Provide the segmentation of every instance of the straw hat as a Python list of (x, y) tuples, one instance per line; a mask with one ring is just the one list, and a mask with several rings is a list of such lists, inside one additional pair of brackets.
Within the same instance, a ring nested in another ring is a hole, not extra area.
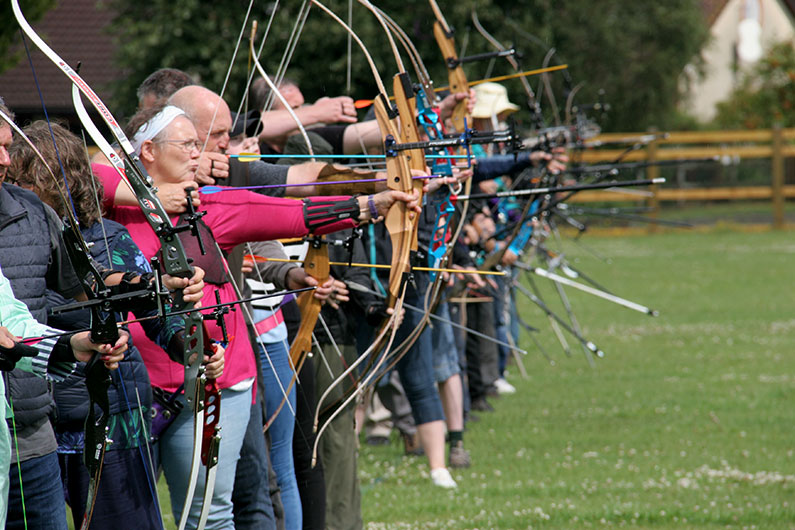
[(520, 107), (510, 102), (507, 96), (507, 89), (498, 83), (483, 83), (474, 88), (476, 95), (476, 103), (471, 117), (478, 118), (491, 118), (493, 115), (498, 116), (504, 113), (509, 114), (517, 111)]

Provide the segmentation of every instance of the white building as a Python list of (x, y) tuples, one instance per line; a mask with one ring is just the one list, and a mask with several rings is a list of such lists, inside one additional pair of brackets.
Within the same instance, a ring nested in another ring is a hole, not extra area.
[(701, 54), (704, 61), (704, 78), (698, 79), (694, 65), (687, 66), (683, 74), (689, 82), (689, 94), (683, 109), (701, 121), (708, 121), (715, 117), (715, 103), (725, 100), (741, 78), (741, 72), (753, 66), (771, 45), (788, 39), (795, 40), (795, 0), (701, 0), (702, 9), (710, 27), (710, 39)]

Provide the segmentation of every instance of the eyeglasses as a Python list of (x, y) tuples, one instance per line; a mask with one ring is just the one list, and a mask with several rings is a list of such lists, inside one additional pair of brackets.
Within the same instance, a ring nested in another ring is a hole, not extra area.
[(157, 143), (168, 143), (176, 146), (183, 150), (184, 152), (189, 153), (195, 150), (201, 151), (203, 143), (198, 140), (162, 140)]

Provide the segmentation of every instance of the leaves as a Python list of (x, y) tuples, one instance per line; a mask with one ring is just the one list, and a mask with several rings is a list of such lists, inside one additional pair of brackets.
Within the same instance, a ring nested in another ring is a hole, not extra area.
[[(17, 24), (15, 23), (7, 23), (0, 26), (0, 73), (16, 65), (23, 53), (20, 43), (20, 33)], [(23, 0), (19, 3), (29, 22), (33, 23), (42, 18), (47, 11), (55, 5), (55, 0)], [(0, 2), (0, 20), (7, 21), (15, 21), (10, 1)]]
[(795, 48), (791, 42), (787, 41), (773, 46), (763, 58), (750, 70), (744, 73), (741, 82), (726, 101), (717, 105), (716, 125), (725, 128), (768, 128), (778, 124), (787, 127), (795, 126), (795, 93), (792, 89), (792, 84), (795, 79)]
[[(523, 69), (539, 67), (552, 45), (556, 48), (550, 64), (567, 63), (573, 84), (585, 82), (576, 99), (580, 104), (593, 104), (602, 88), (612, 111), (601, 120), (606, 130), (640, 130), (652, 125), (663, 127), (673, 118), (680, 88), (678, 82), (680, 71), (697, 56), (708, 35), (696, 3), (686, 0), (651, 3), (626, 0), (610, 2), (528, 0), (519, 4), (502, 0), (449, 3), (441, 6), (448, 23), (456, 29), (457, 46), (467, 55), (494, 50), (473, 28), (470, 17), (473, 5), (484, 27), (507, 45), (514, 43), (522, 56)], [(116, 102), (129, 112), (135, 107), (134, 89), (150, 73), (160, 67), (180, 68), (198, 77), (202, 83), (218, 92), (222, 86), (248, 5), (244, 0), (219, 3), (206, 0), (154, 0), (141, 4), (111, 0), (119, 14), (113, 26), (120, 46), (118, 59), (131, 73), (116, 88)], [(299, 83), (308, 101), (345, 93), (348, 64), (347, 33), (317, 8), (312, 8), (286, 73)], [(378, 6), (399, 23), (417, 47), (437, 86), (447, 85), (445, 65), (432, 35), (433, 15), (429, 5), (420, 1), (407, 10), (405, 1), (383, 0)], [(352, 26), (371, 52), (383, 77), (388, 77), (397, 70), (382, 29), (369, 11), (354, 2)], [(276, 72), (298, 16), (299, 3), (279, 4), (261, 59), (268, 73)], [(352, 98), (372, 98), (376, 91), (371, 72), (355, 42), (351, 58)], [(224, 96), (234, 110), (240, 104), (247, 76), (247, 44), (249, 23)], [(464, 65), (470, 80), (512, 72), (506, 60), (498, 59)], [(263, 37), (272, 6), (255, 3), (251, 17), (259, 22), (258, 42)], [(557, 105), (562, 108), (567, 94), (562, 75), (550, 75)], [(506, 82), (511, 100), (522, 103), (526, 98), (518, 81)], [(348, 1), (336, 0), (323, 3), (347, 21)], [(545, 96), (541, 104), (548, 119), (552, 120), (551, 103)], [(523, 111), (516, 117), (529, 121), (529, 112)], [(538, 78), (530, 80), (534, 87), (540, 86)]]

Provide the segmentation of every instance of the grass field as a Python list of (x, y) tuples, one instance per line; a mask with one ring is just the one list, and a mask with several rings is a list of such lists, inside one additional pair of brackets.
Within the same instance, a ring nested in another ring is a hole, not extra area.
[[(584, 238), (588, 249), (569, 243), (563, 248), (573, 264), (620, 295), (660, 310), (660, 317), (651, 318), (567, 289), (585, 334), (608, 354), (589, 369), (581, 350), (574, 349), (572, 358), (565, 357), (539, 310), (520, 299), (520, 313), (542, 330), (537, 336), (557, 363), (551, 367), (524, 336), (522, 346), (532, 352), (524, 361), (531, 378), (523, 381), (512, 366), (510, 379), (519, 393), (493, 401), (495, 413), (481, 413), (479, 422), (470, 424), (464, 439), (473, 456), (473, 467), (453, 474), (461, 486), (454, 492), (432, 488), (423, 458), (404, 457), (398, 444), (373, 448), (363, 444), (360, 456), (364, 519), (369, 528), (502, 528), (611, 526), (673, 528), (704, 526), (772, 528), (795, 528), (795, 287), (791, 273), (795, 252), (795, 232), (742, 233), (718, 230), (707, 233), (680, 231), (649, 236)], [(553, 300), (551, 289), (545, 289), (548, 302)], [(535, 281), (544, 289), (546, 280)]]

